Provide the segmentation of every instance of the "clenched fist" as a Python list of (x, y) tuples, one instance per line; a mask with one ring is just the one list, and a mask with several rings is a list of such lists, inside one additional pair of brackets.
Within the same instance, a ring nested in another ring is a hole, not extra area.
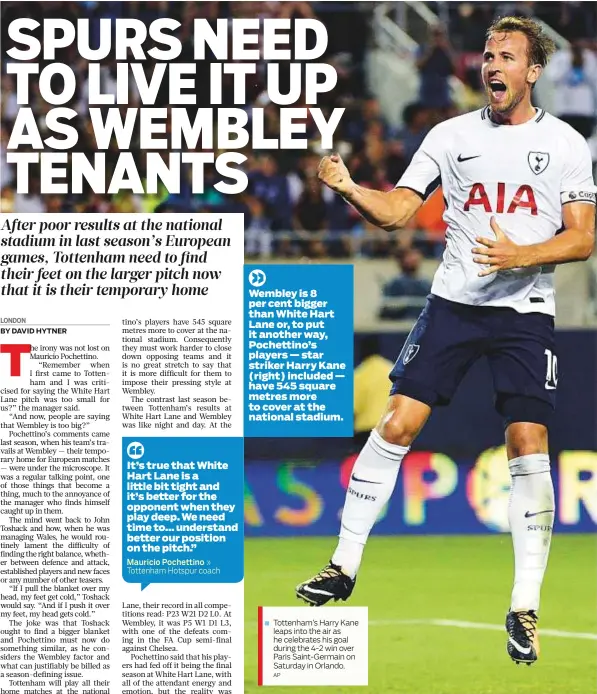
[(341, 195), (347, 193), (354, 185), (348, 170), (341, 157), (337, 154), (333, 154), (322, 158), (319, 164), (318, 171), (318, 178), (330, 188)]

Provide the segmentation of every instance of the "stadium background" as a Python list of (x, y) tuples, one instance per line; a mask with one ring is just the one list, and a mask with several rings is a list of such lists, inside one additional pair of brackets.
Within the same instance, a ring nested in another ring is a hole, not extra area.
[[(541, 627), (552, 631), (543, 639), (543, 660), (535, 669), (520, 671), (507, 663), (501, 625), (507, 606), (512, 568), (506, 513), (509, 480), (500, 421), (492, 408), (490, 377), (483, 363), (472, 369), (450, 408), (436, 412), (403, 465), (397, 490), (373, 533), (352, 602), (370, 607), (370, 691), (409, 694), (589, 694), (597, 690), (596, 549), (594, 534), (597, 513), (597, 261), (558, 269), (558, 326), (559, 406), (551, 437), (552, 460), (558, 505), (555, 536), (545, 588)], [(538, 104), (563, 117), (585, 134), (597, 161), (597, 52), (597, 3), (587, 2), (312, 2), (2, 2), (2, 66), (10, 46), (5, 27), (14, 16), (101, 17), (136, 16), (148, 22), (163, 15), (179, 18), (187, 35), (194, 17), (281, 16), (316, 16), (326, 23), (330, 40), (326, 60), (335, 65), (340, 81), (322, 107), (345, 106), (346, 112), (338, 132), (337, 146), (358, 183), (382, 189), (392, 188), (430, 127), (446, 118), (482, 105), (478, 76), (485, 28), (495, 15), (516, 12), (540, 18), (558, 43), (560, 69), (544, 75), (536, 95)], [(317, 182), (316, 169), (321, 152), (315, 140), (307, 153), (247, 151), (250, 188), (234, 198), (217, 194), (215, 172), (208, 172), (206, 193), (150, 196), (118, 195), (38, 196), (34, 175), (31, 195), (15, 195), (13, 171), (6, 164), (6, 143), (15, 113), (14, 80), (2, 70), (0, 135), (0, 187), (2, 211), (39, 212), (243, 211), (246, 215), (245, 252), (251, 262), (351, 262), (355, 268), (355, 367), (373, 342), (379, 354), (393, 361), (420, 307), (443, 247), (442, 197), (438, 192), (424, 207), (407, 230), (394, 235), (380, 234)], [(293, 605), (293, 586), (321, 567), (332, 551), (347, 480), (363, 436), (348, 440), (247, 439), (245, 492), (247, 653), (246, 692), (256, 692), (255, 641), (257, 604)], [(259, 83), (250, 85), (253, 103), (267, 106), (268, 134), (276, 134), (278, 114)], [(82, 148), (95, 151), (85, 108), (77, 102)], [(61, 59), (84, 70), (84, 66), (66, 51)], [(110, 89), (112, 64), (104, 70), (105, 88)], [(34, 109), (40, 118), (47, 107), (36, 98)], [(594, 94), (592, 115), (586, 109), (587, 93)]]

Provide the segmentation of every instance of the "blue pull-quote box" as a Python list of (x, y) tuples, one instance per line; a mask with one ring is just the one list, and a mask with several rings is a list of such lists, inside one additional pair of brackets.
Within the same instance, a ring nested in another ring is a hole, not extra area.
[(353, 266), (347, 265), (245, 265), (245, 437), (349, 437), (353, 435)]
[(122, 537), (123, 553), (122, 575), (126, 582), (140, 583), (142, 590), (151, 583), (233, 583), (243, 579), (243, 522), (244, 448), (242, 438), (206, 438), (141, 437), (123, 439), (122, 493), (123, 497)]

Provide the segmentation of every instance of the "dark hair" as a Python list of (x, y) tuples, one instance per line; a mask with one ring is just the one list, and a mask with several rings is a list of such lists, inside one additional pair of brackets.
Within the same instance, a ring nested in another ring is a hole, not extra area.
[(514, 16), (498, 17), (489, 27), (486, 34), (486, 38), (489, 39), (493, 33), (507, 33), (518, 32), (522, 33), (527, 37), (529, 46), (528, 53), (529, 65), (537, 65), (545, 66), (556, 49), (554, 41), (544, 33), (542, 25), (538, 22), (530, 18)]
[(415, 120), (419, 113), (425, 110), (424, 106), (419, 102), (414, 102), (406, 105), (402, 112), (402, 118), (404, 123), (409, 126), (413, 124)]

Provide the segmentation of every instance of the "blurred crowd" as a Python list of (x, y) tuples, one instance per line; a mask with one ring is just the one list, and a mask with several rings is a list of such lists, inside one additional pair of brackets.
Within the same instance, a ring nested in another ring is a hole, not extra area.
[[(573, 43), (555, 55), (545, 77), (556, 87), (555, 114), (565, 119), (588, 139), (595, 133), (597, 106), (596, 4), (585, 2), (466, 3), (460, 2), (430, 3), (443, 6), (445, 25), (435, 27), (414, 56), (420, 79), (418, 98), (404, 108), (401, 127), (392, 127), (384, 118), (378, 102), (367, 94), (364, 77), (364, 54), (371, 44), (368, 3), (268, 2), (2, 2), (2, 66), (11, 60), (5, 54), (12, 44), (5, 30), (10, 19), (25, 16), (40, 17), (89, 18), (96, 33), (100, 17), (136, 17), (147, 23), (166, 15), (182, 22), (183, 62), (192, 62), (192, 25), (194, 18), (243, 17), (318, 17), (328, 26), (329, 44), (325, 60), (336, 68), (339, 82), (333, 93), (323, 96), (318, 105), (326, 111), (339, 106), (346, 108), (334, 141), (356, 183), (387, 191), (395, 185), (431, 126), (466, 109), (479, 108), (484, 102), (479, 76), (480, 57), (486, 28), (497, 13), (538, 15)], [(81, 195), (39, 195), (39, 180), (32, 176), (30, 195), (14, 194), (14, 171), (6, 162), (6, 144), (17, 110), (14, 77), (3, 72), (1, 77), (0, 174), (2, 211), (24, 212), (184, 212), (193, 211), (244, 212), (246, 216), (245, 253), (250, 258), (272, 257), (343, 258), (397, 258), (400, 267), (413, 265), (412, 248), (422, 257), (438, 257), (442, 253), (444, 232), (442, 193), (438, 190), (421, 209), (406, 232), (390, 236), (363, 221), (351, 208), (317, 181), (317, 166), (322, 155), (313, 122), (306, 125), (312, 142), (307, 152), (245, 150), (249, 188), (238, 196), (223, 196), (213, 187), (219, 179), (215, 170), (206, 169), (204, 194), (192, 194), (187, 184), (178, 196), (163, 191), (148, 197), (125, 192), (114, 195), (98, 195), (89, 190)], [(85, 102), (85, 64), (72, 47), (63, 49), (57, 59), (70, 64), (80, 75), (78, 91), (70, 106), (78, 110), (79, 150), (91, 154), (97, 150)], [(265, 106), (266, 136), (276, 136), (279, 128), (279, 108), (268, 101), (263, 82), (252, 78), (247, 85), (250, 102), (246, 107)], [(115, 60), (107, 60), (103, 70), (103, 91), (114, 91)], [(449, 80), (457, 75), (465, 85), (464, 99), (455, 103)], [(39, 120), (49, 108), (34, 92), (32, 107)], [(198, 63), (198, 84), (208, 81), (209, 63)], [(209, 89), (202, 89), (197, 107), (209, 107)], [(115, 143), (107, 153), (109, 166), (115, 163), (119, 153)], [(168, 107), (166, 84), (155, 105)], [(145, 66), (149, 75), (154, 66), (150, 59)], [(131, 93), (131, 106), (139, 96)], [(140, 173), (144, 160), (139, 156)]]
[(497, 2), (463, 2), (427, 3), (435, 12), (440, 4), (452, 43), (458, 52), (479, 52), (479, 46), (483, 44), (486, 29), (496, 16), (515, 15), (535, 18), (544, 22), (561, 36), (569, 41), (584, 39), (597, 43), (597, 11), (595, 3), (571, 0), (563, 2), (533, 1), (518, 2), (497, 0)]

